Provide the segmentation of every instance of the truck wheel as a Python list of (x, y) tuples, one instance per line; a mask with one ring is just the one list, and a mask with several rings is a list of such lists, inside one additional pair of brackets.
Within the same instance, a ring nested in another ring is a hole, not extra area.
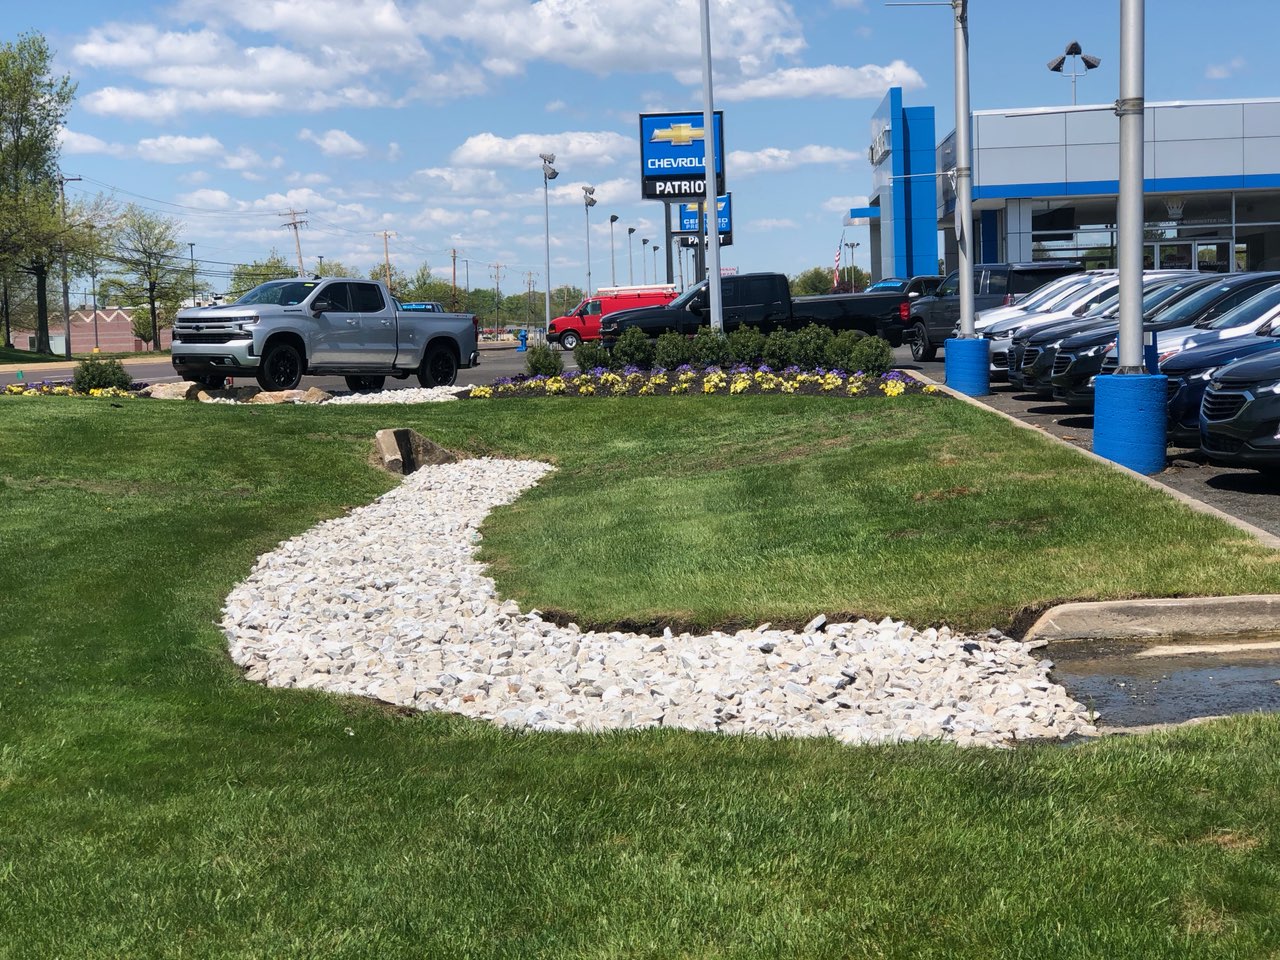
[(912, 358), (917, 361), (933, 361), (936, 357), (937, 347), (930, 343), (926, 327), (923, 322), (917, 321), (912, 327), (910, 335), (910, 343)]
[(357, 393), (371, 393), (381, 391), (385, 385), (386, 376), (345, 376), (347, 388)]
[(418, 371), (418, 378), (420, 385), (426, 388), (454, 385), (457, 376), (458, 364), (452, 352), (446, 347), (437, 345), (429, 348)]
[(567, 331), (561, 335), (561, 344), (564, 350), (571, 352), (581, 343), (581, 338), (573, 331)]
[(300, 351), (293, 345), (287, 342), (275, 342), (267, 347), (257, 371), (256, 379), (264, 391), (279, 391), (295, 389), (300, 383), (303, 373), (303, 360)]

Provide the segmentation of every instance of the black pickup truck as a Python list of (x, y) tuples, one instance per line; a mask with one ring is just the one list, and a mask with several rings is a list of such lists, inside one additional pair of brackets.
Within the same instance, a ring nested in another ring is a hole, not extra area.
[[(1083, 264), (1075, 261), (1046, 260), (1020, 263), (978, 264), (973, 267), (975, 311), (1014, 303), (1045, 283), (1065, 275), (1083, 271)], [(959, 319), (960, 311), (958, 272), (952, 271), (941, 284), (934, 295), (920, 298), (912, 302), (905, 325), (906, 339), (911, 343), (913, 358), (917, 360), (932, 360), (946, 339), (952, 336)]]
[[(787, 276), (777, 273), (752, 273), (721, 278), (723, 323), (726, 334), (742, 326), (756, 327), (766, 334), (776, 329), (795, 330), (814, 322), (838, 332), (852, 329), (876, 335), (879, 326), (876, 311), (881, 305), (877, 295), (856, 294), (792, 297)], [(708, 282), (703, 281), (687, 289), (670, 303), (615, 312), (601, 319), (601, 341), (606, 348), (611, 348), (625, 330), (636, 326), (652, 338), (669, 331), (690, 335), (710, 323)]]

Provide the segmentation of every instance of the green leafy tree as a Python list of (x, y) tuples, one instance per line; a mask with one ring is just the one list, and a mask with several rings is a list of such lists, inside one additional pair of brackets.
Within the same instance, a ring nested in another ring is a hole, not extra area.
[(433, 276), (430, 266), (424, 262), (407, 281), (403, 299), (410, 302), (425, 301), (440, 302), (452, 310), (462, 310), (465, 305), (465, 292), (461, 289), (455, 289), (451, 281)]
[(291, 264), (277, 250), (272, 249), (267, 258), (235, 266), (225, 294), (230, 301), (236, 299), (254, 287), (269, 280), (297, 277), (296, 265)]
[[(399, 266), (392, 264), (390, 270), (390, 281), (388, 285), (392, 295), (403, 301), (410, 301), (405, 294), (411, 284), (408, 277)], [(387, 282), (387, 270), (385, 264), (379, 264), (369, 270), (369, 279)]]
[(131, 203), (121, 215), (115, 237), (114, 260), (119, 272), (107, 277), (101, 287), (121, 302), (135, 306), (145, 304), (147, 308), (147, 323), (141, 323), (135, 316), (134, 331), (145, 342), (158, 350), (160, 329), (171, 325), (184, 296), (189, 292), (189, 278), (179, 239), (177, 221), (151, 213)]
[(35, 290), (37, 351), (50, 352), (48, 322), (47, 282), (49, 269), (60, 250), (65, 231), (58, 202), (59, 134), (77, 89), (68, 74), (58, 78), (50, 73), (53, 56), (43, 35), (28, 32), (15, 41), (0, 44), (0, 258), (9, 273), (19, 268), (34, 278)]
[(790, 279), (791, 293), (796, 296), (830, 294), (833, 289), (833, 273), (830, 267), (814, 267)]
[[(338, 259), (330, 259), (317, 266), (314, 275), (325, 277), (357, 278), (361, 275), (359, 271), (355, 271), (350, 267)], [(380, 276), (374, 279), (381, 279)]]

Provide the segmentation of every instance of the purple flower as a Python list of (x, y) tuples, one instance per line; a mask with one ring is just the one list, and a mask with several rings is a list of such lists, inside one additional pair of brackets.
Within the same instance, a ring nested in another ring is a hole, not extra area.
[(768, 364), (762, 364), (757, 368), (757, 372), (764, 374), (772, 374), (774, 371)]

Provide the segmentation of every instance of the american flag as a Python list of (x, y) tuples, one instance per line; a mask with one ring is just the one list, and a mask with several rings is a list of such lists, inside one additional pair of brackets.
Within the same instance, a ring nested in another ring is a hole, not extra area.
[(838, 287), (840, 278), (839, 274), (841, 259), (841, 255), (844, 244), (844, 238), (845, 234), (842, 230), (840, 241), (838, 244), (834, 260), (833, 283), (833, 289)]

